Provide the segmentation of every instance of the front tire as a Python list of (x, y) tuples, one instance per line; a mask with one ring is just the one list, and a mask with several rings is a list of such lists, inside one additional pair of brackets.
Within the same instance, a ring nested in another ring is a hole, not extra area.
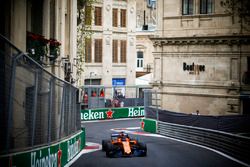
[(115, 145), (114, 145), (111, 143), (107, 143), (106, 156), (106, 157), (113, 158), (122, 157), (122, 153), (123, 155), (122, 151), (119, 146)]
[(109, 143), (111, 143), (110, 140), (102, 140), (102, 151), (106, 151), (107, 149), (108, 142)]

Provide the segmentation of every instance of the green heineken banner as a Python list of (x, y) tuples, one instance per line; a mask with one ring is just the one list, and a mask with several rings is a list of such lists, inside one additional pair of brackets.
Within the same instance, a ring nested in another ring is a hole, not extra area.
[(82, 131), (73, 136), (58, 143), (48, 146), (20, 153), (16, 153), (4, 156), (0, 156), (0, 166), (13, 167), (63, 167), (80, 152), (85, 146), (85, 129), (82, 129)]
[(95, 120), (111, 119), (128, 118), (139, 117), (143, 117), (144, 115), (144, 107), (129, 107), (127, 108), (113, 108), (97, 109), (81, 110), (81, 119), (82, 121)]
[(157, 131), (157, 121), (152, 119), (141, 119), (141, 127), (144, 131), (152, 133), (156, 133)]

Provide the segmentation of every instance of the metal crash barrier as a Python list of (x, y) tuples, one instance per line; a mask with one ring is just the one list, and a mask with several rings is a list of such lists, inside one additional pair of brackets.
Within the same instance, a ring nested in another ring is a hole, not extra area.
[(222, 152), (235, 158), (247, 163), (248, 164), (250, 164), (250, 158), (249, 160), (250, 150), (250, 138), (229, 133), (213, 130), (195, 127), (181, 125), (163, 122), (162, 121), (158, 121), (158, 126), (157, 130), (159, 134), (169, 137), (187, 141), (209, 147)]
[(250, 130), (250, 118), (248, 115), (218, 116), (210, 116), (196, 115), (181, 113), (173, 112), (161, 109), (161, 94), (155, 90), (145, 90), (144, 93), (144, 103), (145, 117), (142, 128), (147, 132), (158, 133), (165, 136), (205, 146), (212, 149), (216, 150), (235, 158), (242, 164), (246, 166), (250, 166), (250, 136), (249, 138)]

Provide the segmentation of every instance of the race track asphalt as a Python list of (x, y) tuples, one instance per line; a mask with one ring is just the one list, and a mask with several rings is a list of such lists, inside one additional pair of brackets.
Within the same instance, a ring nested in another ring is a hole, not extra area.
[[(131, 137), (136, 138), (143, 142), (147, 144), (148, 153), (146, 157), (119, 158), (107, 158), (104, 152), (100, 150), (92, 153), (84, 154), (75, 162), (70, 166), (75, 167), (111, 167), (115, 166), (122, 167), (161, 167), (238, 167), (243, 166), (238, 163), (227, 158), (212, 151), (199, 147), (181, 142), (170, 139), (155, 137), (144, 136), (134, 135), (130, 135)], [(86, 127), (86, 142), (93, 142), (101, 144), (102, 139), (109, 139), (112, 132), (110, 129), (115, 128), (140, 127), (140, 119), (134, 119), (132, 120), (127, 120), (111, 121), (99, 122), (83, 123), (82, 125)]]

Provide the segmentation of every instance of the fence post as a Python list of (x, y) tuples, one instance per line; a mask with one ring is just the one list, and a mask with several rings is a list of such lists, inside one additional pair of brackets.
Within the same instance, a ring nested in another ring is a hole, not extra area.
[(54, 92), (53, 88), (54, 78), (52, 78), (51, 80), (50, 78), (49, 87), (49, 91), (50, 89), (49, 96), (49, 100), (48, 98), (49, 102), (49, 104), (48, 108), (49, 106), (48, 110), (49, 108), (48, 113), (48, 131), (47, 142), (50, 143), (51, 141), (51, 119), (53, 100), (52, 102), (53, 98), (53, 90)]
[(31, 145), (33, 148), (34, 144), (35, 137), (36, 121), (37, 106), (37, 102), (38, 88), (39, 71), (36, 70), (35, 75), (34, 86), (35, 84), (34, 95), (34, 103), (32, 109), (33, 109), (32, 114), (33, 115), (32, 122), (32, 134)]
[(144, 115), (146, 119), (147, 115), (147, 111), (148, 103), (147, 104), (148, 98), (148, 91), (146, 90), (144, 90)]
[(61, 106), (60, 121), (60, 127), (59, 134), (59, 138), (61, 138), (62, 124), (63, 124), (62, 121), (64, 117), (65, 105), (65, 84), (64, 82), (62, 95), (62, 99), (61, 102), (62, 100)]
[(158, 100), (158, 94), (155, 90), (154, 94), (155, 92), (156, 102), (156, 120), (159, 121), (159, 113)]
[(7, 128), (6, 143), (6, 147), (7, 153), (9, 152), (10, 142), (11, 138), (10, 140), (10, 135), (12, 131), (12, 122), (13, 106), (13, 101), (15, 85), (16, 66), (16, 60), (14, 57), (12, 60), (12, 64), (11, 69), (12, 69), (11, 73), (10, 82), (11, 83), (9, 89), (9, 93), (8, 110), (8, 115), (7, 124), (8, 122)]

